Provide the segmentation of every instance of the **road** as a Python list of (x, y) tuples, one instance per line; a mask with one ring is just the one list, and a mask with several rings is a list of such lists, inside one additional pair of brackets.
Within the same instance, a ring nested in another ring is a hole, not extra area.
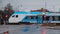
[(37, 25), (0, 25), (0, 34), (6, 31), (9, 31), (9, 34), (60, 34), (60, 26), (52, 27), (43, 26)]

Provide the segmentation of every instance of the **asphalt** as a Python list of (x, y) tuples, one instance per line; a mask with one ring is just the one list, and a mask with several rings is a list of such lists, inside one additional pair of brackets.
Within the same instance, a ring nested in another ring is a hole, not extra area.
[(60, 34), (60, 26), (52, 27), (44, 26), (38, 25), (32, 24), (34, 25), (0, 25), (0, 34), (5, 32), (8, 31), (9, 33), (10, 34)]

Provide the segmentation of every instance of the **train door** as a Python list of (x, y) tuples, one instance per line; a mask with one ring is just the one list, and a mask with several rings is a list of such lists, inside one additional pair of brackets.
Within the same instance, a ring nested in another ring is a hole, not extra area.
[(37, 22), (38, 24), (42, 24), (43, 23), (42, 16), (37, 16)]

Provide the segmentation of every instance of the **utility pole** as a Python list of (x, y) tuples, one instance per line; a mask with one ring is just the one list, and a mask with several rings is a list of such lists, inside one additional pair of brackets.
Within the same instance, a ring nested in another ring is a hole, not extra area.
[(21, 3), (20, 8), (19, 10), (22, 11), (23, 9), (23, 5)]
[(0, 9), (2, 9), (2, 1), (4, 0), (0, 0)]
[(47, 5), (46, 0), (44, 0), (44, 5), (43, 14), (45, 22), (46, 24), (46, 9)]
[(55, 6), (53, 4), (53, 12), (55, 12)]
[(44, 0), (44, 5), (45, 3), (44, 9), (45, 7), (45, 10), (47, 5), (46, 0)]
[(2, 0), (0, 0), (0, 5), (2, 2)]

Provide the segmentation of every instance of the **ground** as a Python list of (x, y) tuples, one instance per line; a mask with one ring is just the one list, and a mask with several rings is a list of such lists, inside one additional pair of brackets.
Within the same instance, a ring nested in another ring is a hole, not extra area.
[(0, 25), (0, 34), (4, 33), (4, 32), (8, 31), (9, 34), (60, 34), (60, 26), (56, 26), (52, 27), (46, 26), (37, 25), (33, 24), (34, 25)]

